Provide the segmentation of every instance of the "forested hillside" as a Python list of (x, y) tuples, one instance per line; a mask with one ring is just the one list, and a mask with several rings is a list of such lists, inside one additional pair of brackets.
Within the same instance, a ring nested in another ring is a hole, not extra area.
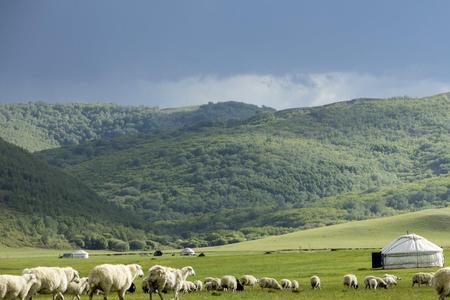
[(25, 151), (0, 139), (0, 245), (17, 246), (40, 246), (56, 248), (73, 246), (80, 247), (123, 250), (129, 247), (128, 242), (138, 240), (143, 243), (150, 237), (144, 230), (144, 224), (139, 217), (113, 203), (104, 200), (79, 180), (48, 164), (34, 157)]
[(436, 206), (445, 206), (450, 198), (448, 173), (450, 169), (450, 99), (448, 94), (425, 98), (361, 99), (318, 107), (259, 113), (242, 122), (177, 129), (166, 129), (151, 133), (98, 140), (75, 146), (69, 146), (36, 154), (83, 181), (102, 196), (143, 217), (160, 234), (172, 237), (167, 242), (196, 246), (221, 244), (259, 237), (263, 235), (357, 219), (361, 219)]
[(244, 120), (260, 112), (272, 111), (274, 109), (236, 102), (211, 103), (197, 107), (191, 107), (171, 109), (160, 109), (156, 107), (145, 107), (121, 106), (113, 104), (84, 104), (80, 103), (62, 104), (50, 104), (39, 102), (32, 102), (19, 104), (0, 104), (0, 138), (31, 151), (35, 151), (82, 143), (91, 140), (144, 133), (162, 129), (205, 126), (213, 124), (220, 124), (238, 120)]

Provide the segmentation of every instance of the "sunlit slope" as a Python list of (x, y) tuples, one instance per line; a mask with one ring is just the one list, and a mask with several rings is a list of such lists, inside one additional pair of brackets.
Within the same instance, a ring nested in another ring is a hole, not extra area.
[(291, 249), (310, 249), (333, 248), (378, 248), (383, 246), (390, 241), (407, 232), (422, 235), (442, 247), (450, 247), (450, 208), (442, 208), (440, 209), (430, 209), (417, 212), (388, 217), (352, 222), (306, 230), (250, 241), (216, 247), (207, 248), (204, 250), (219, 251), (269, 251)]

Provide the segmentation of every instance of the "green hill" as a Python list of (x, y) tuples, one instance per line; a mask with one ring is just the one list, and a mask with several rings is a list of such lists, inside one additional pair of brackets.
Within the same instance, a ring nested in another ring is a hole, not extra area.
[(260, 108), (256, 106), (238, 102), (210, 103), (202, 106), (170, 109), (160, 109), (156, 107), (145, 107), (121, 106), (113, 104), (86, 104), (80, 103), (58, 104), (49, 104), (41, 102), (31, 102), (16, 104), (0, 104), (0, 137), (9, 142), (31, 151), (55, 148), (65, 145), (79, 144), (91, 140), (156, 131), (161, 129), (189, 127), (197, 127), (243, 120), (255, 115), (260, 112), (273, 111), (273, 109), (265, 107)]
[(183, 246), (219, 245), (300, 229), (383, 216), (425, 208), (446, 206), (450, 198), (450, 179), (447, 175), (450, 169), (450, 100), (449, 93), (425, 98), (361, 99), (318, 107), (259, 113), (244, 121), (178, 129), (170, 129), (144, 134), (103, 139), (41, 152), (36, 154), (83, 181), (102, 196), (141, 216), (160, 235), (167, 236), (160, 241)]
[(67, 247), (71, 245), (79, 247), (102, 248), (97, 244), (102, 243), (103, 247), (108, 247), (108, 241), (112, 244), (119, 243), (119, 238), (124, 243), (134, 239), (145, 240), (147, 236), (142, 229), (140, 218), (113, 203), (106, 201), (79, 180), (40, 160), (18, 147), (7, 143), (0, 139), (0, 245), (7, 246), (36, 246), (54, 248)]
[(448, 232), (450, 225), (450, 208), (442, 208), (440, 209), (430, 209), (394, 216), (361, 221), (356, 221), (324, 227), (298, 231), (282, 235), (267, 237), (262, 239), (221, 246), (202, 249), (209, 251), (270, 251), (285, 250), (316, 249), (363, 248), (380, 248), (404, 233), (415, 233), (423, 236), (442, 247), (450, 248), (450, 236)]

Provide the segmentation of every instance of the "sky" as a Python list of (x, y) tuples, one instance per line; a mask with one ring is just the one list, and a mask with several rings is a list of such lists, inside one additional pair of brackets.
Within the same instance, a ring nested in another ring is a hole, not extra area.
[(372, 0), (271, 0), (187, 0), (181, 1), (53, 0), (0, 0), (0, 103), (35, 101), (58, 102), (99, 102), (166, 107), (184, 106), (231, 100), (269, 106), (279, 109), (294, 107), (313, 106), (364, 97), (370, 98), (404, 96), (420, 97), (450, 91), (450, 26), (448, 20), (450, 1)]

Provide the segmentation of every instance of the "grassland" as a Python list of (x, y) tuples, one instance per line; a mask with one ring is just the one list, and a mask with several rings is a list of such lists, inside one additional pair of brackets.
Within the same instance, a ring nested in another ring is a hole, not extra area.
[[(361, 280), (365, 275), (374, 274), (384, 274), (384, 270), (370, 270), (370, 250), (343, 250), (334, 251), (296, 252), (265, 254), (256, 254), (232, 252), (228, 253), (209, 253), (204, 257), (182, 257), (169, 255), (157, 258), (149, 256), (132, 255), (120, 256), (95, 256), (88, 259), (58, 259), (56, 255), (50, 256), (34, 256), (30, 252), (30, 257), (26, 258), (20, 255), (1, 260), (0, 269), (0, 274), (19, 274), (23, 268), (42, 265), (55, 266), (63, 266), (70, 265), (78, 269), (82, 276), (86, 276), (91, 267), (103, 263), (139, 263), (146, 269), (155, 264), (160, 264), (178, 267), (189, 265), (193, 266), (197, 274), (192, 279), (202, 279), (207, 276), (221, 276), (227, 274), (238, 276), (248, 273), (253, 274), (258, 277), (265, 276), (271, 276), (278, 279), (285, 278), (296, 279), (300, 282), (301, 288), (299, 293), (294, 293), (290, 291), (264, 291), (258, 288), (248, 289), (241, 293), (234, 293), (220, 292), (220, 295), (213, 295), (207, 292), (183, 295), (181, 299), (326, 299), (431, 299), (436, 298), (434, 291), (430, 288), (410, 288), (410, 281), (411, 275), (419, 270), (414, 269), (389, 271), (391, 273), (399, 275), (403, 278), (397, 287), (386, 290), (348, 290), (343, 287), (341, 281), (343, 275), (347, 273), (355, 273)], [(314, 291), (308, 286), (309, 277), (314, 274), (320, 275), (322, 282), (322, 289)], [(126, 300), (143, 300), (149, 297), (139, 291), (135, 294), (126, 296)], [(51, 297), (43, 295), (35, 298), (41, 300), (47, 300)], [(117, 299), (117, 295), (112, 295), (111, 299)], [(8, 251), (0, 248), (1, 252)], [(448, 256), (450, 252), (445, 254), (449, 260)], [(87, 295), (82, 298), (87, 300)], [(136, 283), (141, 281), (137, 278)], [(32, 251), (29, 249), (23, 252)]]
[(244, 242), (216, 247), (204, 248), (204, 250), (215, 251), (266, 251), (333, 248), (379, 248), (402, 234), (406, 234), (407, 231), (422, 235), (428, 239), (441, 246), (446, 248), (450, 248), (450, 236), (447, 229), (450, 228), (450, 208), (442, 208), (440, 209), (431, 209), (410, 213), (389, 217), (379, 218), (361, 221), (357, 221), (306, 230), (297, 231), (292, 233)]

